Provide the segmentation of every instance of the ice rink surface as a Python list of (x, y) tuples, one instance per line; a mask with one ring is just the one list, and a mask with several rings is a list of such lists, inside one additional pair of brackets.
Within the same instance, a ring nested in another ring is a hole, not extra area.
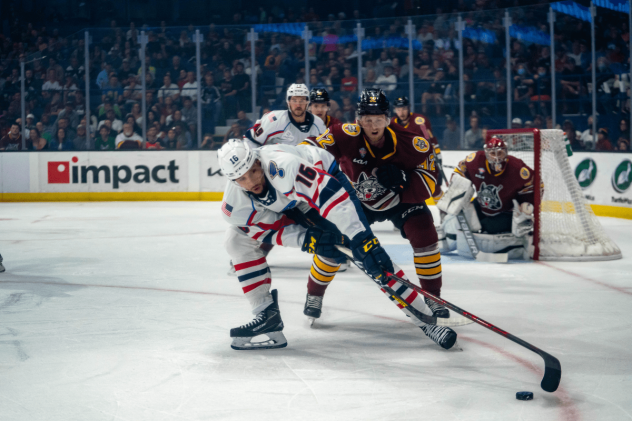
[[(223, 247), (225, 224), (220, 215), (220, 202), (113, 202), (105, 203), (0, 203), (0, 249), (7, 271), (0, 274), (0, 421), (62, 420), (345, 420), (632, 420), (632, 221), (600, 217), (608, 234), (622, 249), (624, 260), (594, 263), (533, 263), (485, 264), (449, 255), (443, 256), (444, 298), (559, 358), (563, 370), (560, 388), (552, 395), (539, 389), (544, 363), (537, 355), (475, 324), (456, 328), (463, 351), (443, 351), (422, 333), (357, 268), (338, 275), (325, 295), (323, 316), (312, 329), (302, 313), (311, 258), (295, 249), (275, 248), (270, 255), (274, 288), (278, 289), (288, 348), (275, 350), (235, 351), (230, 348), (229, 328), (249, 322), (253, 317), (236, 278), (227, 276), (228, 257)], [(374, 229), (393, 259), (413, 278), (412, 249), (387, 223)], [(534, 391), (534, 401), (516, 401), (516, 391)]]

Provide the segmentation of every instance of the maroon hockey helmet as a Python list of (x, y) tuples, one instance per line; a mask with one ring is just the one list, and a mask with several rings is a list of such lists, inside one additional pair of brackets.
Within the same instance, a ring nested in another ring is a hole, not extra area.
[(502, 138), (495, 136), (493, 136), (486, 141), (484, 147), (485, 155), (487, 160), (493, 167), (494, 171), (499, 172), (503, 170), (504, 166), (508, 160), (508, 150), (506, 142)]

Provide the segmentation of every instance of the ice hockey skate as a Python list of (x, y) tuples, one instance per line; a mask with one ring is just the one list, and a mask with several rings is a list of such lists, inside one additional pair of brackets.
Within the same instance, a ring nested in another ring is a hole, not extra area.
[(449, 310), (444, 306), (431, 300), (425, 297), (425, 301), (427, 305), (431, 310), (433, 313), (433, 317), (440, 318), (449, 318), (450, 316)]
[[(287, 341), (282, 331), (284, 327), (278, 306), (277, 289), (270, 291), (274, 302), (255, 316), (254, 320), (249, 323), (236, 328), (231, 329), (230, 336), (234, 339), (230, 347), (236, 350), (271, 349), (287, 347)], [(257, 342), (251, 341), (259, 335), (266, 335), (269, 339)]]
[(351, 261), (347, 260), (345, 262), (341, 264), (339, 270), (338, 268), (338, 272), (343, 272), (347, 271), (350, 267), (350, 262)]
[(424, 324), (420, 327), (423, 332), (438, 345), (447, 350), (451, 349), (455, 344), (457, 339), (457, 335), (455, 331), (448, 327), (433, 325)]
[(5, 270), (4, 266), (2, 265), (3, 259), (1, 255), (0, 256), (0, 273), (4, 272)]
[(313, 325), (316, 319), (320, 318), (322, 311), (322, 302), (323, 298), (322, 296), (318, 296), (307, 294), (304, 309), (304, 313), (308, 318), (311, 327)]

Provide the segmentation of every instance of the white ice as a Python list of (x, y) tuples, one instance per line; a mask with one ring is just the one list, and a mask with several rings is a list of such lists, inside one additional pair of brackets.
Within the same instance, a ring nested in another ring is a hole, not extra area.
[[(275, 248), (269, 258), (273, 274), (273, 287), (278, 289), (288, 348), (273, 350), (235, 351), (230, 348), (229, 328), (249, 322), (253, 317), (236, 279), (227, 275), (228, 257), (223, 248), (224, 223), (217, 202), (108, 203), (0, 203), (0, 250), (7, 271), (0, 274), (0, 421), (74, 420), (422, 420), (632, 420), (632, 221), (600, 217), (607, 232), (622, 249), (624, 260), (595, 263), (533, 263), (485, 264), (447, 255), (443, 257), (444, 298), (558, 357), (563, 369), (561, 385), (556, 393), (546, 393), (538, 387), (544, 370), (541, 357), (476, 324), (457, 328), (462, 352), (441, 350), (419, 330), (356, 268), (337, 276), (325, 295), (323, 316), (311, 330), (303, 311), (310, 257), (295, 249)], [(414, 278), (411, 248), (387, 223), (376, 227), (376, 233), (394, 259)], [(534, 401), (516, 401), (517, 391), (534, 391)]]

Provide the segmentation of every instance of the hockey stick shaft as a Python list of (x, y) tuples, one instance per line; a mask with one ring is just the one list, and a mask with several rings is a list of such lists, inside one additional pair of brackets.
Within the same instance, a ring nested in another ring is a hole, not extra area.
[(481, 251), (472, 232), (469, 223), (462, 209), (456, 216), (469, 248), (472, 255), (476, 260), (487, 262), (502, 263), (506, 263), (508, 260), (508, 253), (487, 253)]
[[(336, 246), (338, 250), (344, 254), (361, 270), (382, 289), (388, 294), (390, 295), (391, 301), (398, 303), (402, 306), (401, 311), (407, 310), (416, 318), (420, 321), (427, 324), (450, 327), (463, 326), (473, 322), (463, 319), (460, 320), (452, 318), (438, 318), (431, 316), (425, 314), (413, 307), (390, 287), (377, 280), (372, 276), (360, 265), (356, 262), (350, 249), (342, 246)], [(412, 284), (404, 280), (407, 287), (410, 287)], [(414, 286), (415, 289), (420, 287)]]
[(561, 377), (561, 366), (559, 360), (555, 357), (519, 338), (501, 329), (471, 313), (466, 311), (455, 305), (426, 291), (419, 287), (391, 273), (385, 273), (390, 278), (395, 280), (413, 289), (424, 296), (435, 302), (443, 305), (451, 310), (484, 327), (526, 348), (542, 357), (545, 363), (545, 371), (544, 376), (541, 382), (541, 388), (548, 392), (554, 392), (558, 388)]

